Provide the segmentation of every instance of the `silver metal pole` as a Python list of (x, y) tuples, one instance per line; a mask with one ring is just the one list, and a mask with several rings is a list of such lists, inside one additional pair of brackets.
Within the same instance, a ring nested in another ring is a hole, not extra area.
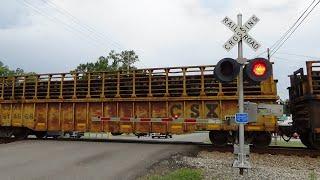
[[(239, 113), (243, 113), (244, 111), (244, 102), (243, 83), (243, 65), (240, 66), (239, 79), (239, 83), (238, 88), (239, 98), (238, 102), (239, 106)], [(244, 124), (240, 123), (239, 126), (239, 148), (240, 150), (239, 157), (238, 161), (239, 159), (240, 164), (244, 164), (244, 159), (245, 161), (243, 154), (244, 156)], [(238, 44), (238, 58), (241, 59), (243, 58), (243, 53), (242, 40), (240, 40)], [(241, 28), (242, 24), (242, 16), (243, 15), (239, 14), (238, 13), (237, 17), (238, 24)], [(240, 174), (243, 174), (243, 168), (240, 167)]]
[[(240, 170), (240, 174), (243, 175), (243, 170), (251, 167), (250, 166), (250, 165), (246, 158), (246, 153), (244, 149), (244, 125), (245, 124), (241, 123), (239, 125), (239, 149), (237, 158), (234, 163), (233, 166), (239, 168)], [(238, 79), (238, 92), (239, 98), (238, 102), (239, 108), (239, 113), (243, 113), (244, 111), (244, 101), (243, 82), (243, 66), (241, 63)], [(241, 39), (238, 43), (238, 59), (243, 59), (243, 52), (242, 41)], [(242, 14), (238, 14), (237, 17), (237, 22), (240, 27), (242, 26)]]

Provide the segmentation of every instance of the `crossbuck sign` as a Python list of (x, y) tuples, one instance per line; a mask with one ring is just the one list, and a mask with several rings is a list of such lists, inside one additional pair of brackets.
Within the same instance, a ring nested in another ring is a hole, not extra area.
[(250, 48), (251, 48), (255, 51), (257, 51), (261, 45), (253, 38), (247, 33), (251, 30), (252, 26), (253, 27), (259, 22), (259, 18), (258, 18), (254, 15), (242, 26), (241, 27), (231, 20), (229, 17), (225, 17), (222, 21), (223, 24), (227, 26), (230, 30), (234, 32), (234, 34), (222, 47), (228, 51), (229, 51), (241, 40), (248, 44)]

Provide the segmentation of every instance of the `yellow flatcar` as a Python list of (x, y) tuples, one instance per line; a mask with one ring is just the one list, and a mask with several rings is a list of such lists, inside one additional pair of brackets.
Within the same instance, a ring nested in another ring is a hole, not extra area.
[[(176, 134), (191, 133), (195, 131), (209, 131), (210, 140), (215, 144), (220, 145), (235, 141), (238, 127), (233, 118), (238, 109), (237, 80), (227, 83), (220, 83), (213, 75), (214, 66), (188, 66), (186, 67), (177, 67), (138, 69), (127, 71), (75, 73), (37, 74), (38, 75), (4, 77), (0, 77), (0, 137), (10, 137), (23, 138), (30, 134), (42, 137), (51, 132), (110, 132), (114, 134), (129, 133), (151, 133)], [(276, 117), (269, 115), (258, 115), (256, 122), (251, 122), (246, 125), (246, 140), (255, 144), (264, 146), (268, 144), (271, 137), (270, 133), (278, 131)], [(260, 83), (252, 83), (245, 80), (244, 87), (245, 101), (270, 104), (277, 103), (276, 81), (271, 77)]]

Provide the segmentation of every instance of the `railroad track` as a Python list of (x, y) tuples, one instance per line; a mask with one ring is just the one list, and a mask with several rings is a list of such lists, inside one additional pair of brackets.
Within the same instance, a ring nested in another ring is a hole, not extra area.
[[(260, 148), (250, 147), (250, 153), (263, 154), (278, 155), (297, 156), (306, 156), (314, 158), (320, 157), (320, 150), (308, 149), (309, 148), (299, 147), (290, 147), (274, 146), (270, 146), (266, 148)], [(208, 151), (211, 152), (215, 151), (220, 152), (233, 152), (233, 147), (231, 146), (219, 147), (215, 147), (211, 145), (211, 147), (207, 146), (202, 146), (203, 149)]]
[[(231, 145), (226, 146), (222, 147), (216, 147), (211, 144), (199, 142), (183, 141), (161, 141), (157, 140), (127, 139), (94, 139), (82, 138), (78, 139), (74, 138), (65, 138), (51, 139), (49, 138), (45, 139), (29, 138), (24, 140), (27, 141), (61, 141), (96, 142), (100, 142), (119, 143), (123, 143), (154, 144), (158, 144), (181, 145), (195, 145), (199, 147), (199, 151), (203, 150), (211, 152), (233, 152), (233, 146)], [(270, 146), (267, 148), (258, 148), (250, 147), (250, 153), (263, 154), (277, 155), (298, 156), (306, 156), (314, 158), (320, 157), (320, 150), (315, 150), (302, 147), (290, 147), (274, 146)], [(0, 144), (10, 143), (16, 140), (12, 138), (10, 139), (0, 139)]]
[(12, 138), (0, 138), (0, 144), (5, 144), (16, 141), (16, 139)]
[(312, 158), (320, 157), (320, 150), (310, 149), (302, 147), (285, 147), (275, 146), (271, 146), (266, 149), (253, 149), (254, 154), (255, 153), (259, 153), (262, 154), (262, 153), (266, 154), (267, 153), (272, 155), (276, 155), (280, 154), (285, 155), (304, 156), (314, 157)]

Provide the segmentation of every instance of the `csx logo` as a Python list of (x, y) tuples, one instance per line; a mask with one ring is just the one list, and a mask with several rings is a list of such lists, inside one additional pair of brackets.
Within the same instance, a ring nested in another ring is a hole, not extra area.
[[(186, 117), (197, 118), (200, 116), (201, 108), (201, 104), (192, 104), (188, 106), (187, 106), (185, 110), (184, 109)], [(205, 102), (204, 107), (205, 118), (218, 118), (218, 114), (216, 112), (218, 105), (217, 103), (206, 103)], [(176, 104), (171, 104), (173, 105), (169, 106), (170, 114), (172, 117), (177, 116), (179, 117), (183, 115), (183, 105), (182, 103), (178, 103)]]

